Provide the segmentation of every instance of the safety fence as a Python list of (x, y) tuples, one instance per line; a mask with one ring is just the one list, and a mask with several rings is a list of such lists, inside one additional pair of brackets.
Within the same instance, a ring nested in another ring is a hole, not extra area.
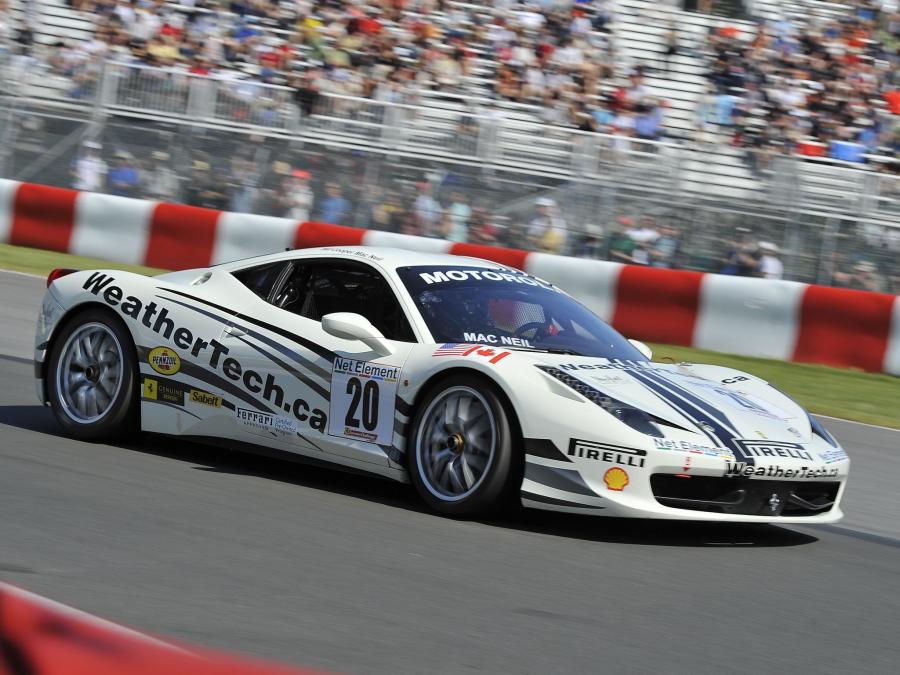
[(347, 227), (235, 213), (89, 193), (11, 181), (0, 181), (0, 241), (162, 268), (185, 269), (293, 248), (333, 245), (393, 246), (414, 251), (441, 252), (485, 258), (521, 269), (557, 284), (629, 337), (656, 342), (690, 346), (738, 354), (849, 367), (900, 375), (900, 298), (888, 294), (824, 287), (796, 282), (766, 280), (633, 266)]
[(539, 109), (470, 95), (442, 96), (433, 92), (386, 92), (380, 97), (364, 98), (321, 91), (305, 104), (301, 88), (264, 83), (247, 77), (194, 74), (176, 69), (94, 60), (71, 84), (51, 87), (47, 84), (58, 79), (37, 62), (21, 66), (16, 88), (19, 109), (59, 105), (70, 111), (79, 105), (96, 120), (119, 116), (278, 135), (290, 140), (351, 145), (361, 149), (412, 153), (443, 160), (476, 161), (489, 165), (534, 173), (641, 186), (658, 194), (678, 195), (696, 202), (723, 199), (746, 208), (765, 203), (793, 213), (803, 210), (871, 219), (896, 219), (900, 209), (900, 177), (870, 170), (894, 163), (888, 158), (864, 155), (868, 165), (814, 157), (784, 156), (769, 150), (740, 150), (682, 142), (642, 140), (619, 135), (601, 134), (542, 123)]

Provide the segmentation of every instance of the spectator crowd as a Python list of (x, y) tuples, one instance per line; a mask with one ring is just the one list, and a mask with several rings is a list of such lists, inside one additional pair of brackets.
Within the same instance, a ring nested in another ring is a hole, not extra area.
[(714, 124), (730, 131), (733, 144), (753, 150), (748, 154), (754, 171), (763, 169), (774, 154), (791, 153), (854, 162), (866, 161), (866, 155), (879, 155), (876, 169), (900, 173), (900, 163), (885, 160), (897, 157), (900, 146), (900, 17), (896, 3), (879, 0), (854, 0), (843, 15), (817, 18), (812, 7), (807, 21), (758, 21), (754, 32), (725, 25), (711, 32), (707, 40), (713, 63), (708, 74), (709, 88), (698, 109), (700, 129), (707, 130)]
[[(75, 9), (90, 14), (97, 28), (89, 41), (60, 41), (44, 52), (50, 72), (71, 81), (70, 95), (83, 98), (95, 91), (104, 60), (157, 67), (164, 72), (284, 86), (301, 116), (321, 113), (327, 93), (414, 105), (426, 92), (465, 98), (470, 94), (526, 105), (545, 124), (653, 141), (663, 137), (666, 102), (653, 94), (648, 78), (661, 77), (681, 48), (675, 23), (666, 23), (664, 56), (646, 64), (628, 62), (619, 55), (612, 30), (619, 9), (616, 0), (499, 0), (479, 3), (442, 0), (68, 0)], [(72, 187), (236, 211), (352, 225), (478, 243), (503, 245), (658, 267), (683, 267), (682, 225), (641, 214), (622, 216), (594, 232), (569, 228), (561, 208), (546, 196), (535, 200), (527, 217), (493, 214), (492, 204), (469, 191), (421, 176), (402, 185), (347, 184), (337, 172), (299, 162), (262, 160), (252, 143), (237, 146), (226, 161), (198, 151), (174, 159), (175, 149), (161, 147), (145, 154), (85, 142), (71, 166)], [(879, 169), (893, 172), (900, 164), (887, 161), (900, 150), (897, 122), (900, 117), (900, 16), (894, 2), (853, 0), (849, 12), (823, 20), (757, 21), (753, 30), (717, 23), (699, 48), (708, 55), (708, 90), (698, 103), (697, 121), (700, 132), (724, 129), (731, 144), (750, 149), (751, 168), (760, 172), (777, 153), (822, 154), (851, 162), (872, 154), (882, 156)], [(723, 273), (781, 279), (784, 270), (777, 244), (750, 238), (731, 244), (719, 264)], [(836, 265), (832, 281), (848, 286), (872, 284), (867, 260)], [(21, 53), (38, 52), (31, 29), (25, 28), (14, 38)], [(459, 122), (457, 138), (477, 136), (477, 125), (465, 115)], [(191, 167), (179, 177), (171, 167)]]

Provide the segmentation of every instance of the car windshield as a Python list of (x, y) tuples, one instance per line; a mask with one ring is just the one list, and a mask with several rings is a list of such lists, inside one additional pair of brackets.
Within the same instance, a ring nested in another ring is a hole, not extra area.
[(496, 345), (507, 348), (536, 350), (621, 360), (646, 361), (645, 357), (618, 332), (571, 297), (545, 281), (513, 269), (458, 266), (414, 266), (398, 268), (398, 273), (436, 341), (440, 343), (474, 343)]

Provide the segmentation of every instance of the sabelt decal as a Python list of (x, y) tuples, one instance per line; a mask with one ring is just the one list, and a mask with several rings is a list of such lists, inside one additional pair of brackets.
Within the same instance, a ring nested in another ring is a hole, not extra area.
[(184, 406), (185, 394), (183, 387), (180, 383), (163, 380), (159, 380), (144, 376), (142, 390), (142, 398), (153, 401), (163, 402), (179, 406)]
[[(166, 340), (170, 340), (176, 348), (190, 354), (190, 360), (202, 366), (204, 360), (210, 369), (218, 371), (257, 398), (277, 408), (293, 415), (297, 421), (314, 430), (324, 433), (328, 422), (326, 413), (302, 398), (286, 399), (285, 389), (271, 372), (264, 376), (255, 370), (245, 368), (237, 359), (228, 356), (230, 349), (214, 339), (205, 340), (194, 335), (190, 329), (176, 325), (167, 308), (154, 301), (146, 303), (134, 296), (125, 296), (121, 288), (113, 284), (114, 278), (100, 272), (93, 272), (83, 285), (83, 289), (95, 295), (133, 321), (137, 322)], [(180, 369), (180, 358), (174, 371), (161, 373), (170, 375)], [(172, 348), (156, 348), (177, 355)], [(164, 364), (170, 360), (167, 355), (159, 361)], [(152, 356), (148, 355), (148, 361), (153, 368)]]
[(569, 443), (568, 452), (569, 456), (601, 461), (608, 463), (641, 468), (645, 466), (647, 451), (640, 449), (634, 449), (591, 441), (572, 438)]
[(614, 491), (623, 491), (629, 483), (629, 478), (628, 474), (625, 470), (618, 467), (614, 467), (607, 470), (603, 477), (603, 481), (609, 490)]
[(726, 462), (725, 477), (747, 477), (770, 478), (801, 479), (814, 479), (835, 478), (839, 476), (838, 467), (830, 468), (824, 465), (818, 466), (803, 466), (795, 468), (791, 468), (774, 465), (767, 466), (757, 465), (750, 465), (743, 462)]
[(165, 347), (155, 347), (148, 352), (148, 363), (154, 371), (163, 375), (173, 375), (178, 373), (181, 367), (181, 359), (175, 351)]
[(223, 397), (201, 390), (191, 389), (189, 392), (189, 400), (194, 403), (217, 408), (221, 408), (223, 403)]

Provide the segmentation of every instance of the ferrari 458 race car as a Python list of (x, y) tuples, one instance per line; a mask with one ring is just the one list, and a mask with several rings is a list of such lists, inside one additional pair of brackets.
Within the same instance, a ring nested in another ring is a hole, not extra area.
[(469, 517), (517, 500), (530, 507), (596, 515), (749, 522), (836, 522), (850, 460), (833, 437), (800, 406), (756, 376), (716, 366), (652, 363), (646, 346), (626, 339), (569, 295), (539, 278), (483, 260), (365, 247), (332, 247), (280, 253), (211, 267), (149, 277), (118, 271), (56, 271), (50, 276), (38, 323), (35, 356), (38, 395), (71, 435), (87, 440), (120, 435), (136, 430), (188, 437), (222, 446), (327, 462), (410, 482), (433, 510)]

